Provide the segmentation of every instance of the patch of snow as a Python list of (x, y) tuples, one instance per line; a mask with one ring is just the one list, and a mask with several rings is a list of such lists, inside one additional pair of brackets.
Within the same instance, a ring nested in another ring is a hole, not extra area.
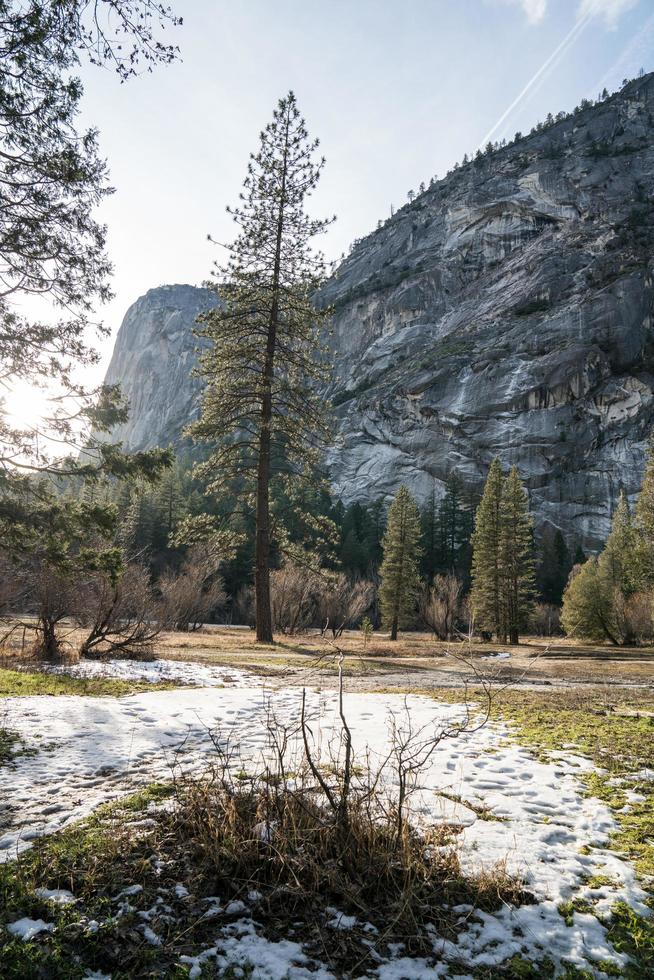
[(160, 659), (144, 661), (110, 658), (102, 660), (81, 659), (78, 663), (46, 665), (41, 669), (48, 673), (83, 678), (106, 678), (130, 681), (144, 681), (152, 683), (167, 682), (176, 682), (202, 687), (214, 687), (224, 685), (251, 683), (253, 677), (246, 672), (224, 666), (216, 666), (191, 662)]
[(347, 915), (335, 908), (331, 907), (326, 907), (325, 911), (329, 917), (326, 923), (327, 927), (338, 930), (346, 930), (353, 929), (356, 925), (358, 920), (356, 916)]
[(306, 955), (299, 944), (289, 940), (271, 941), (258, 934), (252, 921), (243, 919), (224, 929), (215, 945), (195, 957), (182, 955), (179, 962), (190, 967), (189, 978), (195, 980), (201, 976), (203, 965), (213, 960), (217, 976), (233, 968), (251, 969), (253, 980), (288, 980), (289, 976), (296, 980), (335, 980), (334, 975)]
[(53, 932), (55, 927), (53, 923), (47, 923), (41, 919), (36, 920), (25, 917), (7, 925), (6, 928), (9, 933), (16, 936), (24, 941), (28, 941), (41, 932)]
[(149, 944), (153, 946), (158, 947), (162, 945), (162, 940), (148, 925), (143, 925), (140, 927), (144, 937)]
[(53, 889), (37, 888), (34, 893), (40, 898), (60, 905), (64, 905), (74, 903), (76, 900), (74, 896), (69, 890), (63, 889)]
[[(602, 889), (602, 910), (621, 899), (641, 914), (648, 914), (632, 865), (605, 850), (579, 851), (587, 846), (605, 848), (616, 824), (609, 808), (599, 800), (588, 796), (578, 776), (594, 768), (585, 757), (561, 752), (551, 762), (538, 761), (529, 749), (508, 738), (509, 728), (491, 723), (479, 731), (439, 742), (412, 798), (412, 819), (418, 823), (450, 822), (459, 824), (459, 858), (464, 871), (476, 872), (501, 864), (509, 874), (520, 875), (537, 902), (466, 922), (456, 943), (438, 944), (434, 954), (473, 967), (489, 966), (514, 952), (542, 957), (543, 949), (560, 962), (564, 958), (587, 970), (586, 957), (622, 960), (608, 945), (605, 928), (593, 917), (575, 915), (572, 928), (566, 928), (556, 906), (582, 893), (588, 877), (608, 874), (614, 883)], [(57, 752), (17, 758), (15, 768), (0, 771), (0, 796), (11, 800), (11, 809), (3, 813), (0, 859), (11, 859), (35, 838), (55, 831), (106, 802), (150, 782), (169, 778), (174, 766), (183, 773), (201, 772), (215, 755), (214, 738), (231, 748), (234, 768), (248, 770), (268, 758), (267, 724), (272, 716), (296, 732), (303, 692), (294, 688), (267, 692), (258, 686), (154, 691), (126, 698), (32, 697), (9, 699), (7, 725), (29, 739), (36, 733), (60, 746)], [(345, 706), (358, 759), (369, 753), (373, 767), (389, 751), (389, 718), (401, 728), (409, 713), (413, 730), (433, 731), (435, 737), (465, 710), (414, 695), (346, 693)], [(328, 747), (338, 722), (337, 694), (307, 692), (307, 709), (318, 755)], [(261, 936), (235, 940), (232, 933), (234, 965), (248, 944), (264, 955)], [(301, 759), (300, 737), (291, 742), (290, 770)], [(486, 806), (497, 820), (479, 820), (473, 807)], [(124, 889), (117, 900), (141, 891), (138, 885)], [(393, 791), (393, 776), (388, 772), (386, 789)], [(213, 959), (228, 955), (222, 945)], [(206, 915), (215, 916), (216, 902)], [(60, 809), (50, 811), (54, 799)], [(395, 961), (405, 955), (398, 948)], [(242, 914), (238, 907), (227, 914)]]
[(243, 901), (239, 900), (232, 900), (225, 906), (224, 913), (227, 915), (237, 915), (241, 914), (247, 910), (247, 907)]
[(118, 901), (124, 898), (132, 896), (138, 894), (143, 891), (143, 887), (138, 884), (133, 884), (125, 888), (116, 896), (114, 900)]

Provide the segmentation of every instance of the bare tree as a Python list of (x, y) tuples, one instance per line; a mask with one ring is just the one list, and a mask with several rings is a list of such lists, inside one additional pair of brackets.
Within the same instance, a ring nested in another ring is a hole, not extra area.
[(274, 629), (286, 634), (293, 634), (307, 629), (315, 620), (317, 612), (319, 589), (319, 578), (317, 573), (310, 568), (288, 561), (281, 567), (270, 574), (271, 607)]
[(212, 545), (207, 543), (199, 543), (190, 548), (178, 574), (169, 570), (162, 575), (159, 581), (159, 588), (162, 598), (162, 621), (168, 628), (187, 631), (196, 629), (211, 616), (213, 612), (224, 606), (226, 599), (226, 594), (222, 577), (219, 573), (221, 559)]
[(71, 613), (77, 588), (73, 577), (64, 571), (52, 567), (44, 561), (28, 562), (16, 567), (6, 565), (13, 573), (13, 583), (8, 584), (7, 589), (17, 616), (11, 621), (3, 639), (18, 629), (31, 632), (36, 636), (31, 653), (48, 660), (61, 659), (63, 647), (60, 625)]
[(534, 607), (531, 619), (531, 625), (537, 635), (541, 636), (550, 637), (556, 635), (561, 635), (562, 631), (560, 621), (560, 607), (556, 605), (548, 603), (536, 603)]
[(373, 582), (360, 579), (351, 579), (343, 573), (332, 575), (324, 575), (320, 584), (318, 598), (318, 615), (323, 634), (330, 629), (334, 640), (341, 636), (345, 628), (354, 626), (369, 609), (375, 598), (375, 587)]
[(153, 642), (162, 627), (158, 621), (160, 611), (150, 581), (148, 570), (141, 565), (129, 564), (115, 581), (107, 574), (99, 572), (90, 576), (75, 594), (73, 619), (88, 632), (81, 645), (80, 652), (84, 656), (121, 651), (125, 653), (147, 655), (151, 650)]
[(423, 621), (434, 633), (439, 639), (448, 640), (453, 636), (462, 606), (462, 600), (463, 586), (461, 580), (449, 572), (447, 575), (435, 575), (432, 586), (424, 593), (419, 605), (420, 615)]

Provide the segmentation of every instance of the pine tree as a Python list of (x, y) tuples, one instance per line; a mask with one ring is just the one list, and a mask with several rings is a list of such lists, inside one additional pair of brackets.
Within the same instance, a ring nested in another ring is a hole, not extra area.
[(549, 524), (543, 531), (540, 543), (540, 559), (537, 574), (537, 585), (542, 600), (546, 603), (554, 605), (560, 605), (573, 563), (564, 537), (560, 529), (554, 530)]
[(635, 522), (639, 531), (636, 557), (640, 570), (640, 574), (642, 581), (647, 583), (650, 587), (654, 585), (654, 443), (648, 451), (644, 476), (635, 509)]
[(445, 571), (451, 572), (456, 569), (459, 549), (464, 542), (464, 526), (465, 522), (463, 506), (463, 490), (460, 478), (453, 472), (447, 477), (445, 494), (440, 509), (440, 521), (442, 530), (443, 546), (443, 565)]
[(628, 502), (624, 492), (621, 492), (618, 504), (613, 515), (611, 531), (599, 559), (599, 565), (608, 575), (609, 579), (626, 599), (640, 588), (642, 578), (638, 546), (639, 536), (633, 523)]
[(634, 638), (630, 616), (625, 614), (631, 597), (645, 586), (640, 548), (641, 530), (633, 523), (626, 495), (622, 492), (612, 520), (611, 531), (599, 558), (592, 558), (581, 566), (576, 566), (575, 572), (571, 577), (563, 597), (562, 622), (567, 634), (585, 637), (592, 640), (607, 639), (615, 645), (633, 642)]
[(441, 568), (442, 554), (440, 539), (440, 524), (439, 505), (436, 493), (436, 487), (434, 482), (431, 493), (421, 512), (421, 526), (422, 530), (421, 539), (422, 561), (421, 565), (422, 571), (428, 582), (432, 581), (435, 574)]
[(401, 486), (389, 509), (386, 528), (383, 539), (383, 559), (380, 570), (381, 582), (379, 596), (384, 624), (391, 630), (391, 640), (397, 640), (398, 629), (408, 624), (416, 602), (419, 583), (420, 539), (421, 533), (420, 514), (417, 504), (406, 487)]
[(473, 545), (471, 602), (477, 626), (496, 634), (501, 643), (506, 641), (506, 621), (503, 590), (501, 557), (502, 535), (502, 493), (504, 480), (499, 459), (495, 458), (491, 464), (480, 503), (475, 516), (475, 528), (472, 540)]
[(561, 618), (561, 623), (568, 636), (576, 636), (595, 641), (609, 640), (615, 645), (619, 643), (613, 608), (613, 592), (611, 582), (595, 557), (591, 557), (584, 564), (575, 565), (564, 594)]
[(506, 627), (511, 644), (519, 643), (519, 632), (526, 622), (535, 590), (535, 565), (533, 555), (533, 523), (528, 507), (528, 499), (520, 478), (517, 467), (513, 466), (503, 483), (500, 508), (501, 532), (501, 544), (500, 548), (502, 588)]
[(323, 352), (318, 341), (318, 326), (329, 311), (314, 309), (311, 298), (324, 273), (322, 256), (311, 253), (310, 239), (324, 231), (328, 221), (310, 219), (305, 211), (306, 198), (316, 187), (324, 161), (314, 159), (318, 141), (310, 141), (292, 92), (278, 103), (271, 122), (261, 134), (259, 152), (251, 157), (239, 207), (229, 210), (240, 229), (227, 266), (217, 271), (217, 289), (222, 303), (202, 317), (199, 335), (212, 342), (200, 357), (200, 371), (206, 380), (201, 419), (192, 427), (195, 437), (219, 443), (201, 470), (210, 477), (209, 490), (226, 489), (239, 496), (254, 492), (256, 513), (255, 566), (256, 633), (258, 642), (273, 642), (269, 576), (271, 560), (270, 480), (274, 472), (302, 476), (318, 459), (319, 442), (329, 439), (322, 400), (317, 396), (315, 382), (324, 377)]

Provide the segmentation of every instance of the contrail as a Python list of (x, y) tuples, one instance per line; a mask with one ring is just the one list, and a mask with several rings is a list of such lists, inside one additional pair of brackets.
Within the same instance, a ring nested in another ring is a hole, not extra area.
[(554, 63), (564, 50), (568, 46), (574, 41), (593, 17), (593, 12), (589, 11), (580, 19), (576, 21), (572, 28), (538, 70), (527, 83), (518, 95), (480, 142), (479, 148), (483, 149), (498, 129), (528, 93)]

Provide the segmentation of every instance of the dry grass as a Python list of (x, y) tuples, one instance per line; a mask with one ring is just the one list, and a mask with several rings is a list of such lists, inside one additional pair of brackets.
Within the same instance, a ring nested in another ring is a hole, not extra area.
[[(360, 631), (345, 631), (338, 642), (345, 656), (344, 667), (356, 685), (372, 675), (396, 676), (398, 683), (405, 683), (407, 674), (415, 674), (411, 682), (429, 684), (450, 683), (458, 686), (470, 668), (458, 658), (492, 664), (495, 677), (504, 681), (522, 681), (537, 683), (654, 683), (654, 648), (622, 648), (588, 644), (559, 637), (550, 639), (526, 636), (519, 646), (502, 645), (492, 642), (446, 643), (425, 632), (404, 632), (395, 643), (379, 631), (365, 646)], [(156, 640), (153, 652), (154, 657), (234, 667), (291, 683), (335, 675), (337, 671), (328, 640), (315, 630), (295, 636), (276, 635), (274, 645), (258, 645), (252, 631), (246, 628), (209, 626), (192, 633), (164, 632)], [(30, 658), (22, 642), (17, 632), (0, 650), (0, 665), (7, 667)], [(64, 624), (62, 628), (67, 658), (75, 661), (82, 633)], [(492, 654), (509, 653), (509, 658), (492, 661)]]

